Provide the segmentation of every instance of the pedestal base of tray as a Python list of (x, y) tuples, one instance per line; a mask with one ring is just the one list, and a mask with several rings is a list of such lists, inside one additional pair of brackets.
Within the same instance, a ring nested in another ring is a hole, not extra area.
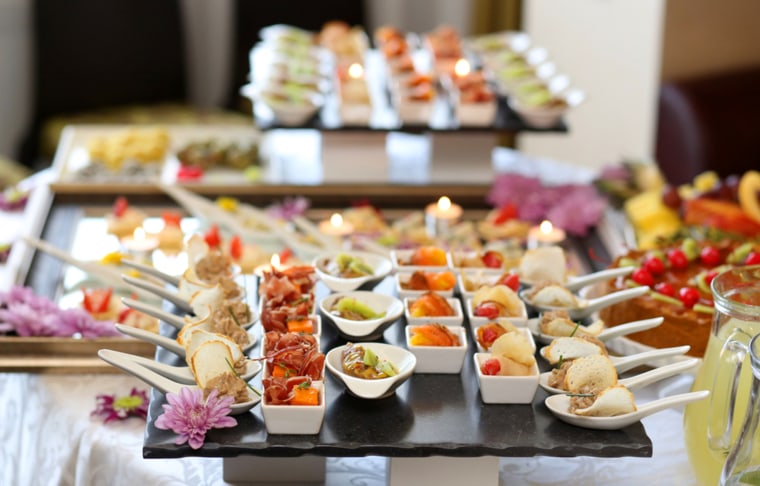
[(255, 484), (261, 486), (267, 485), (286, 486), (296, 486), (324, 485), (326, 474), (326, 458), (317, 456), (304, 456), (289, 458), (249, 456), (240, 456), (223, 459), (223, 478), (225, 482), (236, 484)]
[(407, 458), (389, 458), (387, 468), (387, 486), (405, 486), (419, 483), (423, 474), (425, 484), (434, 484), (438, 486), (460, 486), (466, 484), (482, 486), (498, 486), (499, 480), (499, 458), (492, 456), (459, 458), (455, 457), (431, 456), (433, 457)]

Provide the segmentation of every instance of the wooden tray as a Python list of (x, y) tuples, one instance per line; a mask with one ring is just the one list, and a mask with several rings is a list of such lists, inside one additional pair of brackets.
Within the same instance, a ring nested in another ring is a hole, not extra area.
[(135, 339), (117, 337), (109, 338), (83, 339), (48, 337), (0, 337), (0, 372), (27, 372), (64, 374), (85, 373), (119, 373), (120, 371), (100, 359), (97, 355), (99, 349), (106, 348), (151, 358), (155, 356), (155, 346)]

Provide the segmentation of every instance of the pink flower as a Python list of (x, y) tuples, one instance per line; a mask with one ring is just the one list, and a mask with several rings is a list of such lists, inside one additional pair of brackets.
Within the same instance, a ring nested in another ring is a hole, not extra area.
[(96, 398), (96, 408), (90, 415), (104, 418), (104, 424), (116, 420), (123, 420), (132, 416), (146, 419), (147, 415), (149, 400), (145, 391), (132, 388), (130, 395), (119, 397), (112, 395), (98, 395)]
[(290, 220), (297, 216), (303, 215), (306, 210), (310, 207), (310, 202), (308, 199), (301, 197), (297, 197), (293, 198), (287, 198), (280, 204), (274, 204), (270, 206), (266, 210), (269, 215), (277, 219)]
[(168, 404), (163, 405), (164, 413), (156, 419), (155, 426), (160, 429), (171, 430), (180, 435), (174, 443), (180, 445), (187, 442), (191, 448), (198, 449), (204, 444), (206, 432), (214, 428), (220, 428), (233, 427), (237, 425), (236, 419), (229, 417), (230, 407), (235, 400), (229, 396), (219, 397), (217, 390), (213, 390), (204, 401), (202, 390), (183, 387), (179, 395), (171, 393), (166, 394)]

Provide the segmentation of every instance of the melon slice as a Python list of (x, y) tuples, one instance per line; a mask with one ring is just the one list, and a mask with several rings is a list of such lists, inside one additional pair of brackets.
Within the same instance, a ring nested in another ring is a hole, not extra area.
[(760, 172), (756, 171), (748, 171), (741, 177), (738, 187), (738, 197), (741, 208), (747, 215), (760, 224)]

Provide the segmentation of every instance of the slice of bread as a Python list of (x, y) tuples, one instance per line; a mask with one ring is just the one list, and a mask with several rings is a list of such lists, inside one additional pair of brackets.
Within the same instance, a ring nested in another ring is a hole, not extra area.
[(206, 389), (211, 380), (223, 374), (234, 374), (231, 366), (235, 365), (229, 348), (224, 342), (211, 340), (203, 343), (196, 349), (190, 358), (189, 364), (199, 387)]
[(586, 416), (615, 416), (633, 412), (637, 410), (633, 394), (624, 386), (619, 384), (601, 391), (597, 396), (592, 405), (586, 408), (579, 409), (575, 409), (573, 413)]
[(560, 246), (546, 246), (527, 250), (521, 259), (518, 270), (521, 280), (535, 284), (544, 282), (565, 283), (567, 276), (567, 264), (564, 251)]
[(542, 350), (542, 355), (552, 366), (561, 360), (570, 360), (586, 356), (595, 355), (606, 355), (605, 351), (596, 344), (583, 339), (579, 337), (560, 337), (554, 339), (551, 343)]
[(579, 302), (575, 295), (565, 288), (559, 285), (549, 285), (541, 288), (530, 296), (530, 303), (537, 306), (550, 307), (573, 308), (577, 307)]
[(617, 384), (617, 372), (612, 363), (607, 356), (599, 355), (591, 355), (575, 359), (565, 373), (564, 389), (571, 393), (594, 393), (605, 389)]
[(233, 365), (244, 358), (244, 353), (238, 344), (233, 340), (227, 336), (220, 334), (211, 332), (201, 329), (194, 329), (191, 333), (185, 346), (186, 356), (186, 360), (190, 366), (191, 365), (190, 360), (195, 351), (204, 343), (210, 341), (219, 341), (223, 343), (229, 348), (231, 356), (233, 359), (232, 363)]

